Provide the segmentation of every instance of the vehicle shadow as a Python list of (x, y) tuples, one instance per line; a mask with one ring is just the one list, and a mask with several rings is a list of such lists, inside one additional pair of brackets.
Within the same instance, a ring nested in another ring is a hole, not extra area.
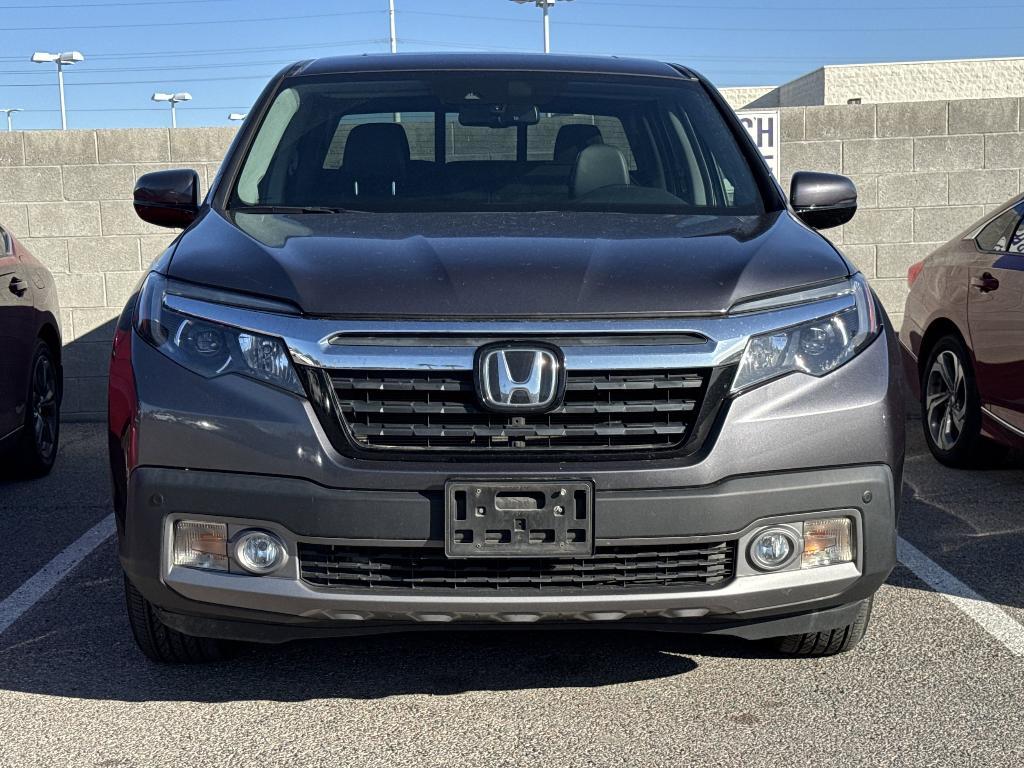
[(900, 535), (929, 558), (990, 601), (1010, 608), (1024, 608), (1024, 562), (1018, 554), (1024, 533), (1024, 454), (1011, 453), (984, 468), (959, 470), (941, 466), (929, 453), (920, 434), (920, 424), (909, 423), (908, 450), (901, 518), (899, 524)]

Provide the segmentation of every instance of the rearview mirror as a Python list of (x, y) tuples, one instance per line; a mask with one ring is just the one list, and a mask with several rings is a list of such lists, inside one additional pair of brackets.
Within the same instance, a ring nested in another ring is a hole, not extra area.
[(178, 228), (184, 228), (190, 225), (195, 219), (199, 209), (199, 181), (197, 173), (190, 169), (177, 169), (148, 173), (139, 178), (134, 191), (134, 207), (137, 214), (143, 221), (160, 226)]
[(857, 211), (857, 190), (852, 180), (840, 175), (812, 172), (797, 172), (792, 178), (790, 200), (796, 215), (806, 224), (816, 229), (826, 229), (842, 225), (851, 220)]
[(468, 127), (482, 127), (501, 128), (522, 125), (530, 126), (538, 124), (540, 120), (539, 109), (534, 105), (508, 104), (472, 104), (462, 106), (459, 113), (459, 124)]

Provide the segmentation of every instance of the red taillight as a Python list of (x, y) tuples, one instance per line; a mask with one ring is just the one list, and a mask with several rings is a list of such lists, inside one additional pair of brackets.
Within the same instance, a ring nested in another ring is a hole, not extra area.
[(919, 261), (909, 267), (907, 275), (908, 286), (912, 287), (920, 275), (924, 267), (924, 261)]

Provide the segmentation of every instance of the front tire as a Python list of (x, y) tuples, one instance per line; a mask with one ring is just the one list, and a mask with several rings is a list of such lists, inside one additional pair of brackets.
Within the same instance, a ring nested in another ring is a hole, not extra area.
[(981, 436), (982, 423), (981, 404), (970, 354), (962, 340), (953, 334), (940, 338), (931, 350), (922, 373), (921, 390), (921, 415), (926, 443), (934, 457), (942, 464), (956, 468), (969, 468), (994, 458), (995, 446)]
[(54, 352), (43, 340), (38, 339), (34, 348), (30, 370), (30, 380), (25, 421), (19, 443), (15, 446), (12, 466), (14, 475), (17, 479), (33, 479), (47, 475), (52, 469), (58, 453), (60, 425), (60, 409), (62, 390), (60, 370), (54, 356)]
[(774, 640), (775, 648), (782, 654), (805, 657), (826, 657), (849, 651), (857, 646), (866, 633), (870, 620), (873, 603), (873, 597), (863, 601), (853, 623), (833, 630), (786, 636)]
[(162, 623), (156, 610), (125, 576), (124, 583), (127, 610), (129, 621), (136, 643), (144, 655), (154, 662), (166, 664), (188, 664), (205, 663), (224, 660), (231, 655), (231, 645), (225, 641), (209, 638), (201, 638), (189, 636), (168, 627)]

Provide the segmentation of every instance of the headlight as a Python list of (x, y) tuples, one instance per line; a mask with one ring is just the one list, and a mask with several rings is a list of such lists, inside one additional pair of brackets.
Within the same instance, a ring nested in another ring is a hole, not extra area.
[(852, 277), (846, 286), (836, 291), (834, 295), (853, 295), (855, 302), (854, 306), (831, 315), (822, 317), (806, 323), (752, 337), (749, 341), (743, 355), (731, 390), (736, 393), (789, 373), (800, 372), (820, 377), (840, 367), (854, 357), (874, 339), (880, 328), (874, 300), (866, 280), (859, 274)]
[(240, 374), (281, 388), (302, 396), (306, 395), (283, 343), (278, 339), (177, 313), (163, 305), (168, 280), (153, 272), (146, 280), (139, 296), (136, 329), (142, 338), (183, 367), (208, 378), (231, 374)]

